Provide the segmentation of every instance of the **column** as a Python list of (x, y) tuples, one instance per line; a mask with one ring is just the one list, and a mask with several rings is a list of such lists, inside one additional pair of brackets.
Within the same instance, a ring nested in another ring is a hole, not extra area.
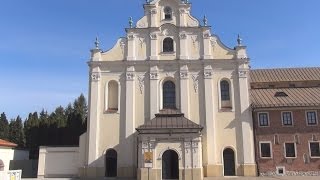
[(242, 135), (243, 155), (243, 170), (244, 176), (256, 176), (256, 166), (255, 162), (254, 145), (253, 125), (251, 113), (249, 108), (250, 108), (248, 81), (249, 69), (245, 68), (246, 69), (240, 69), (238, 70), (239, 76), (239, 91), (240, 97), (239, 95), (240, 103), (240, 118), (242, 130)]
[(210, 30), (206, 30), (203, 35), (203, 53), (202, 58), (205, 59), (210, 59), (214, 58), (212, 56), (212, 52), (211, 39), (210, 39), (211, 37)]
[(135, 35), (133, 33), (129, 33), (127, 36), (128, 46), (127, 50), (128, 50), (127, 60), (136, 60), (136, 52)]
[(157, 60), (159, 59), (158, 54), (159, 53), (158, 50), (158, 40), (157, 36), (158, 37), (156, 33), (151, 33), (150, 36), (151, 41), (150, 46), (151, 44), (150, 51), (150, 55), (149, 60)]
[(133, 66), (129, 66), (128, 68), (127, 66), (126, 79), (126, 138), (135, 133), (135, 72), (134, 72), (135, 70)]
[(181, 112), (184, 113), (184, 114), (186, 118), (190, 118), (190, 113), (189, 115), (190, 110), (189, 107), (190, 109), (189, 103), (190, 105), (189, 94), (189, 83), (188, 66), (186, 65), (184, 65), (180, 67), (180, 99), (181, 103), (180, 104), (181, 108)]
[(155, 113), (156, 115), (159, 111), (159, 88), (160, 88), (158, 84), (159, 80), (159, 75), (157, 66), (153, 66), (155, 67), (151, 67), (150, 72), (150, 117), (151, 119), (155, 117)]
[(100, 101), (100, 71), (99, 67), (95, 67), (90, 74), (89, 99), (89, 104), (88, 109), (89, 115), (87, 131), (88, 129), (88, 158), (87, 165), (90, 166), (96, 166), (92, 163), (98, 158), (98, 153), (99, 133), (99, 123), (100, 111), (99, 107)]
[(187, 38), (187, 34), (185, 32), (181, 32), (179, 36), (180, 38), (180, 52), (179, 59), (182, 60), (180, 59), (184, 60), (182, 59), (186, 60), (189, 59), (188, 54), (188, 45), (187, 40), (188, 42)]
[[(204, 145), (207, 147), (204, 147), (204, 161), (208, 161), (207, 162), (203, 162), (208, 166), (207, 168), (212, 165), (217, 163), (214, 160), (214, 155), (216, 155), (217, 154), (215, 148), (216, 147), (215, 140), (215, 133), (214, 112), (214, 108), (213, 85), (213, 79), (212, 81), (213, 75), (213, 71), (211, 65), (205, 65), (204, 70), (204, 81), (205, 97), (204, 102), (205, 100), (205, 120), (206, 124), (204, 130), (204, 137), (205, 141)], [(208, 175), (210, 175), (209, 172)]]

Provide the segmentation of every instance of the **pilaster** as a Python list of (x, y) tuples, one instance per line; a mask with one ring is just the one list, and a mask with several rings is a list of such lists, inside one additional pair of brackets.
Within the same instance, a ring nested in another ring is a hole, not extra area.
[(88, 109), (89, 115), (88, 113), (89, 118), (87, 130), (88, 130), (88, 154), (87, 165), (90, 166), (94, 166), (94, 162), (95, 162), (98, 156), (99, 128), (100, 110), (99, 106), (100, 102), (100, 80), (101, 76), (99, 67), (95, 67), (91, 70), (90, 74), (89, 91), (89, 104)]
[(150, 46), (151, 44), (150, 51), (150, 58), (148, 59), (153, 60), (157, 60), (159, 59), (158, 54), (159, 53), (158, 50), (158, 37), (157, 33), (151, 33), (150, 36), (151, 41)]
[(126, 138), (133, 134), (135, 131), (135, 70), (133, 66), (128, 66), (126, 72)]
[(155, 117), (155, 113), (156, 115), (159, 111), (159, 78), (159, 74), (157, 66), (154, 66), (150, 68), (150, 117), (151, 119)]
[(187, 40), (187, 36), (186, 32), (182, 32), (179, 34), (180, 40), (180, 52), (179, 59), (185, 60), (189, 59), (188, 54), (188, 47)]
[(243, 155), (243, 160), (244, 165), (251, 165), (255, 164), (254, 145), (253, 130), (253, 126), (252, 117), (250, 111), (249, 90), (248, 81), (249, 69), (247, 68), (239, 68), (238, 70), (239, 84), (240, 111), (241, 125), (242, 129), (242, 133)]
[(136, 50), (135, 35), (133, 33), (129, 33), (127, 36), (128, 46), (128, 53), (127, 60), (136, 60)]
[(204, 79), (205, 97), (204, 102), (205, 100), (205, 123), (207, 123), (203, 126), (205, 127), (204, 131), (204, 135), (205, 141), (204, 146), (205, 146), (203, 150), (204, 152), (204, 163), (208, 165), (211, 165), (215, 163), (214, 160), (214, 155), (216, 155), (217, 154), (215, 149), (216, 145), (215, 140), (215, 133), (214, 112), (214, 105), (213, 88), (213, 84), (212, 80), (213, 76), (213, 70), (211, 66), (212, 65), (205, 65), (204, 70)]
[(190, 105), (189, 94), (189, 77), (188, 66), (186, 65), (184, 65), (180, 67), (180, 89), (181, 111), (184, 115), (186, 118), (190, 118), (190, 108), (189, 103)]
[(210, 31), (208, 30), (204, 32), (203, 35), (203, 52), (202, 59), (211, 59), (213, 58), (212, 54), (211, 39), (210, 40), (211, 36)]

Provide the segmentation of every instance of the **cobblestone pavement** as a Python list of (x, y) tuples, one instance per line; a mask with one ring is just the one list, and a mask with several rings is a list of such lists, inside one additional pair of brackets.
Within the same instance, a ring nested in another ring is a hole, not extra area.
[[(285, 176), (281, 177), (278, 176), (274, 177), (216, 177), (204, 178), (204, 180), (320, 180), (320, 176)], [(62, 178), (51, 178), (39, 179), (33, 178), (35, 179), (21, 179), (24, 180), (76, 180), (78, 179)], [(127, 179), (116, 179), (112, 178), (111, 180), (129, 180)], [(101, 180), (108, 180), (110, 179), (109, 178), (105, 178)], [(94, 179), (89, 179), (92, 180), (96, 180)]]

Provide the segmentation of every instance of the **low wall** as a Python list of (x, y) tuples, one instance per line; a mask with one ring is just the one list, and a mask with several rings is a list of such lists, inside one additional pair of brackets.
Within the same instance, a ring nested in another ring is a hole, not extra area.
[(37, 177), (38, 161), (39, 160), (11, 160), (10, 163), (10, 170), (22, 170), (22, 178), (33, 178)]
[(78, 168), (80, 167), (79, 156), (79, 147), (40, 147), (39, 153), (38, 172), (38, 177), (41, 178), (45, 177), (52, 178), (60, 178), (77, 177), (78, 175)]

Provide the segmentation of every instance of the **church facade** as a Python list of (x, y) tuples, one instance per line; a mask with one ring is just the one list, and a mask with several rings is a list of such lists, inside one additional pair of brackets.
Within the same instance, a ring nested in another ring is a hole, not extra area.
[(246, 52), (246, 47), (242, 45), (239, 36), (237, 45), (233, 48), (226, 47), (216, 35), (212, 34), (205, 17), (201, 23), (190, 14), (191, 5), (188, 1), (174, 0), (154, 0), (144, 5), (144, 15), (134, 26), (131, 18), (124, 38), (120, 38), (112, 49), (105, 51), (100, 50), (97, 40), (95, 48), (91, 50), (91, 58), (88, 64), (90, 69), (88, 131), (80, 137), (80, 154), (81, 160), (79, 173), (80, 177), (123, 177), (143, 179), (201, 179), (208, 176), (257, 176), (255, 157), (252, 114), (250, 110), (249, 89), (249, 68), (250, 60)]

